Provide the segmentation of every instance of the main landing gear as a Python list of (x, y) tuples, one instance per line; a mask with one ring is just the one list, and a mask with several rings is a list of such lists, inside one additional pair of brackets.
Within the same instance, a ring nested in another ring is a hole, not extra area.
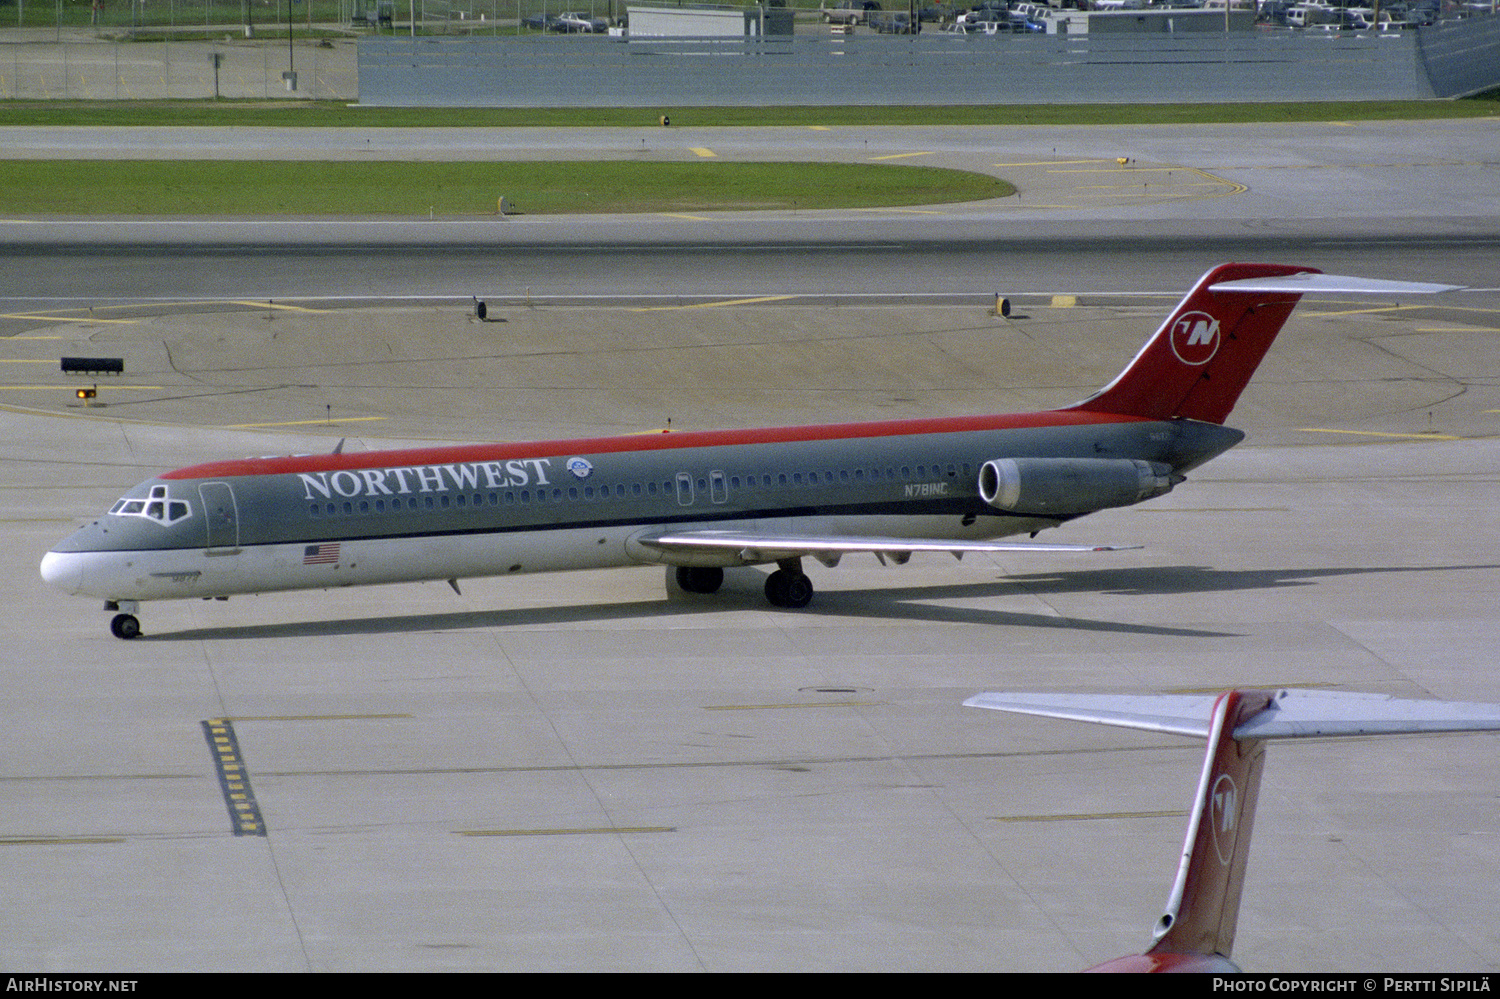
[(135, 601), (106, 601), (105, 606), (105, 611), (121, 611), (112, 618), (110, 625), (111, 632), (117, 638), (127, 640), (137, 638), (141, 634), (140, 622), (133, 612), (137, 609)]
[[(791, 609), (803, 608), (810, 603), (814, 590), (809, 577), (802, 571), (800, 558), (781, 560), (765, 582), (765, 597), (773, 606)], [(712, 594), (719, 590), (724, 580), (724, 569), (709, 567), (678, 567), (675, 571), (675, 582), (685, 593)]]
[(798, 567), (793, 569), (779, 568), (768, 577), (765, 586), (765, 594), (768, 601), (774, 606), (792, 609), (803, 608), (810, 603), (814, 590), (810, 579)]

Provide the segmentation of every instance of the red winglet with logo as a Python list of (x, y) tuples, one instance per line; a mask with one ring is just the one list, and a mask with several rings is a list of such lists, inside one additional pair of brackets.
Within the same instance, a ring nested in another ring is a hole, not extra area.
[(1213, 289), (1228, 282), (1322, 273), (1312, 268), (1285, 265), (1228, 263), (1215, 268), (1203, 276), (1124, 371), (1101, 391), (1067, 409), (1158, 419), (1182, 418), (1222, 424), (1301, 296), (1294, 290)]

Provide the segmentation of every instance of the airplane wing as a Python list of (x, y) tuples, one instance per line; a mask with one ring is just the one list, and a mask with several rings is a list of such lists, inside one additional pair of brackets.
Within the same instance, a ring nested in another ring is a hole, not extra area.
[(1131, 550), (1142, 546), (1119, 546), (1000, 541), (962, 541), (945, 539), (898, 538), (875, 536), (772, 534), (748, 532), (696, 530), (636, 538), (639, 544), (665, 552), (687, 552), (731, 549), (737, 550), (746, 562), (769, 562), (809, 555), (822, 560), (844, 554), (865, 552), (901, 556), (916, 552), (947, 552), (959, 557), (970, 552), (1074, 553)]

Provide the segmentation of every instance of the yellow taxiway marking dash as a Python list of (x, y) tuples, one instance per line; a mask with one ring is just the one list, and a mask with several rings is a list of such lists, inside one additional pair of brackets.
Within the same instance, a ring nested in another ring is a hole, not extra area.
[(537, 829), (489, 830), (456, 830), (457, 835), (468, 837), (504, 837), (580, 835), (638, 833), (661, 833), (677, 831), (676, 827), (666, 826), (648, 826), (644, 827), (613, 827)]
[(0, 838), (0, 845), (72, 845), (115, 844), (125, 842), (124, 837), (49, 837), (45, 836), (35, 837), (8, 836)]
[(1194, 172), (1192, 168), (1178, 166), (1174, 167), (1125, 167), (1118, 166), (1109, 168), (1087, 169), (1054, 170), (1047, 172), (1068, 174), (1097, 173), (1106, 173), (1117, 174), (1121, 172), (1139, 173), (1158, 172)]
[(388, 418), (379, 416), (368, 416), (366, 417), (356, 417), (291, 421), (267, 423), (254, 423), (234, 425), (226, 425), (224, 429), (239, 429), (283, 426), (322, 425), (341, 423), (379, 421)]
[(662, 217), (673, 218), (677, 218), (696, 221), (711, 221), (710, 218), (683, 213), (659, 213)]
[(1101, 163), (1106, 161), (1099, 159), (1074, 159), (1072, 160), (1035, 161), (1023, 161), (996, 163), (991, 165), (998, 168), (1011, 167), (1040, 166), (1048, 166), (1090, 163)]
[(267, 300), (258, 301), (236, 300), (229, 300), (228, 304), (232, 304), (256, 308), (265, 308), (310, 313), (323, 313), (331, 310), (318, 309), (300, 306), (282, 304)]
[(1069, 308), (1077, 306), (1077, 297), (1072, 295), (1054, 295), (1051, 299), (1050, 306), (1060, 308)]
[(1299, 432), (1340, 434), (1378, 437), (1446, 441), (1458, 440), (1463, 438), (1455, 435), (1449, 435), (1425, 433), (1405, 433), (1362, 431), (1353, 430), (1318, 428), (1299, 428)]
[(1183, 810), (1163, 810), (1159, 811), (1120, 812), (1044, 815), (994, 816), (993, 820), (1004, 822), (1057, 822), (1106, 819), (1141, 818), (1173, 818), (1187, 816), (1187, 812)]
[(825, 131), (831, 130), (829, 126), (816, 125), (808, 126), (810, 130)]
[(1332, 316), (1355, 315), (1381, 313), (1401, 311), (1427, 307), (1426, 306), (1382, 306), (1344, 310), (1312, 311), (1304, 314), (1314, 316)]
[(1230, 512), (1290, 512), (1288, 507), (1206, 507), (1204, 508), (1145, 508), (1135, 511), (1141, 513), (1212, 513), (1216, 514)]
[[(1274, 683), (1270, 682), (1254, 685), (1255, 689), (1276, 690), (1305, 687), (1332, 688), (1340, 685), (1335, 683), (1304, 680), (1295, 680)], [(1154, 692), (1159, 693), (1186, 694), (1210, 694), (1216, 696), (1222, 693), (1224, 688), (1220, 686), (1190, 687), (1165, 687)]]
[(1154, 189), (1147, 185), (1120, 184), (1102, 185), (1083, 185), (1074, 189), (1083, 191), (1106, 190), (1112, 191), (1117, 190), (1140, 191), (1146, 188), (1145, 193), (1159, 196), (1164, 189), (1176, 191), (1183, 188), (1200, 187), (1220, 187), (1225, 186), (1218, 182), (1203, 182), (1199, 183), (1190, 182), (1181, 184), (1161, 185), (1156, 185)]
[[(44, 314), (23, 313), (21, 314), (0, 314), (0, 318), (56, 322), (76, 322), (122, 324), (139, 324), (140, 320), (130, 319), (109, 319), (90, 316), (60, 316)], [(39, 336), (33, 339), (44, 339)], [(48, 339), (61, 339), (53, 337)]]
[(908, 214), (914, 214), (933, 215), (938, 216), (947, 214), (946, 212), (934, 210), (901, 208), (876, 207), (872, 208), (863, 208), (855, 209), (855, 211)]
[(743, 705), (708, 705), (703, 709), (713, 711), (771, 710), (813, 708), (877, 706), (886, 703), (882, 701), (829, 701), (831, 702), (809, 703), (757, 704)]
[(408, 719), (415, 717), (408, 713), (377, 713), (375, 714), (342, 714), (308, 715), (238, 716), (234, 716), (232, 720), (239, 722), (254, 721), (310, 721)]
[(871, 161), (878, 161), (934, 155), (936, 153), (929, 151), (923, 151), (919, 152), (911, 152), (870, 157)]
[(716, 158), (716, 154), (711, 149), (704, 147), (689, 147), (691, 152), (701, 158)]
[(629, 310), (638, 312), (661, 311), (668, 311), (709, 308), (790, 300), (798, 297), (794, 295), (780, 295), (700, 303), (677, 306), (648, 307)]

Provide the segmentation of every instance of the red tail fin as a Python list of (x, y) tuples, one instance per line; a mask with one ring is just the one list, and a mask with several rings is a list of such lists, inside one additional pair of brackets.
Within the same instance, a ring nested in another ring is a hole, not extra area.
[(1236, 740), (1233, 733), (1242, 723), (1267, 708), (1274, 695), (1269, 691), (1230, 691), (1217, 700), (1211, 723), (1207, 756), (1188, 829), (1178, 875), (1164, 913), (1154, 929), (1155, 942), (1146, 956), (1169, 954), (1218, 955), (1226, 958), (1231, 955), (1264, 758), (1264, 743), (1257, 739)]
[(1312, 268), (1283, 265), (1224, 263), (1204, 275), (1120, 376), (1092, 397), (1066, 408), (1158, 419), (1184, 418), (1222, 424), (1301, 296), (1291, 291), (1209, 290), (1220, 282), (1320, 272)]

